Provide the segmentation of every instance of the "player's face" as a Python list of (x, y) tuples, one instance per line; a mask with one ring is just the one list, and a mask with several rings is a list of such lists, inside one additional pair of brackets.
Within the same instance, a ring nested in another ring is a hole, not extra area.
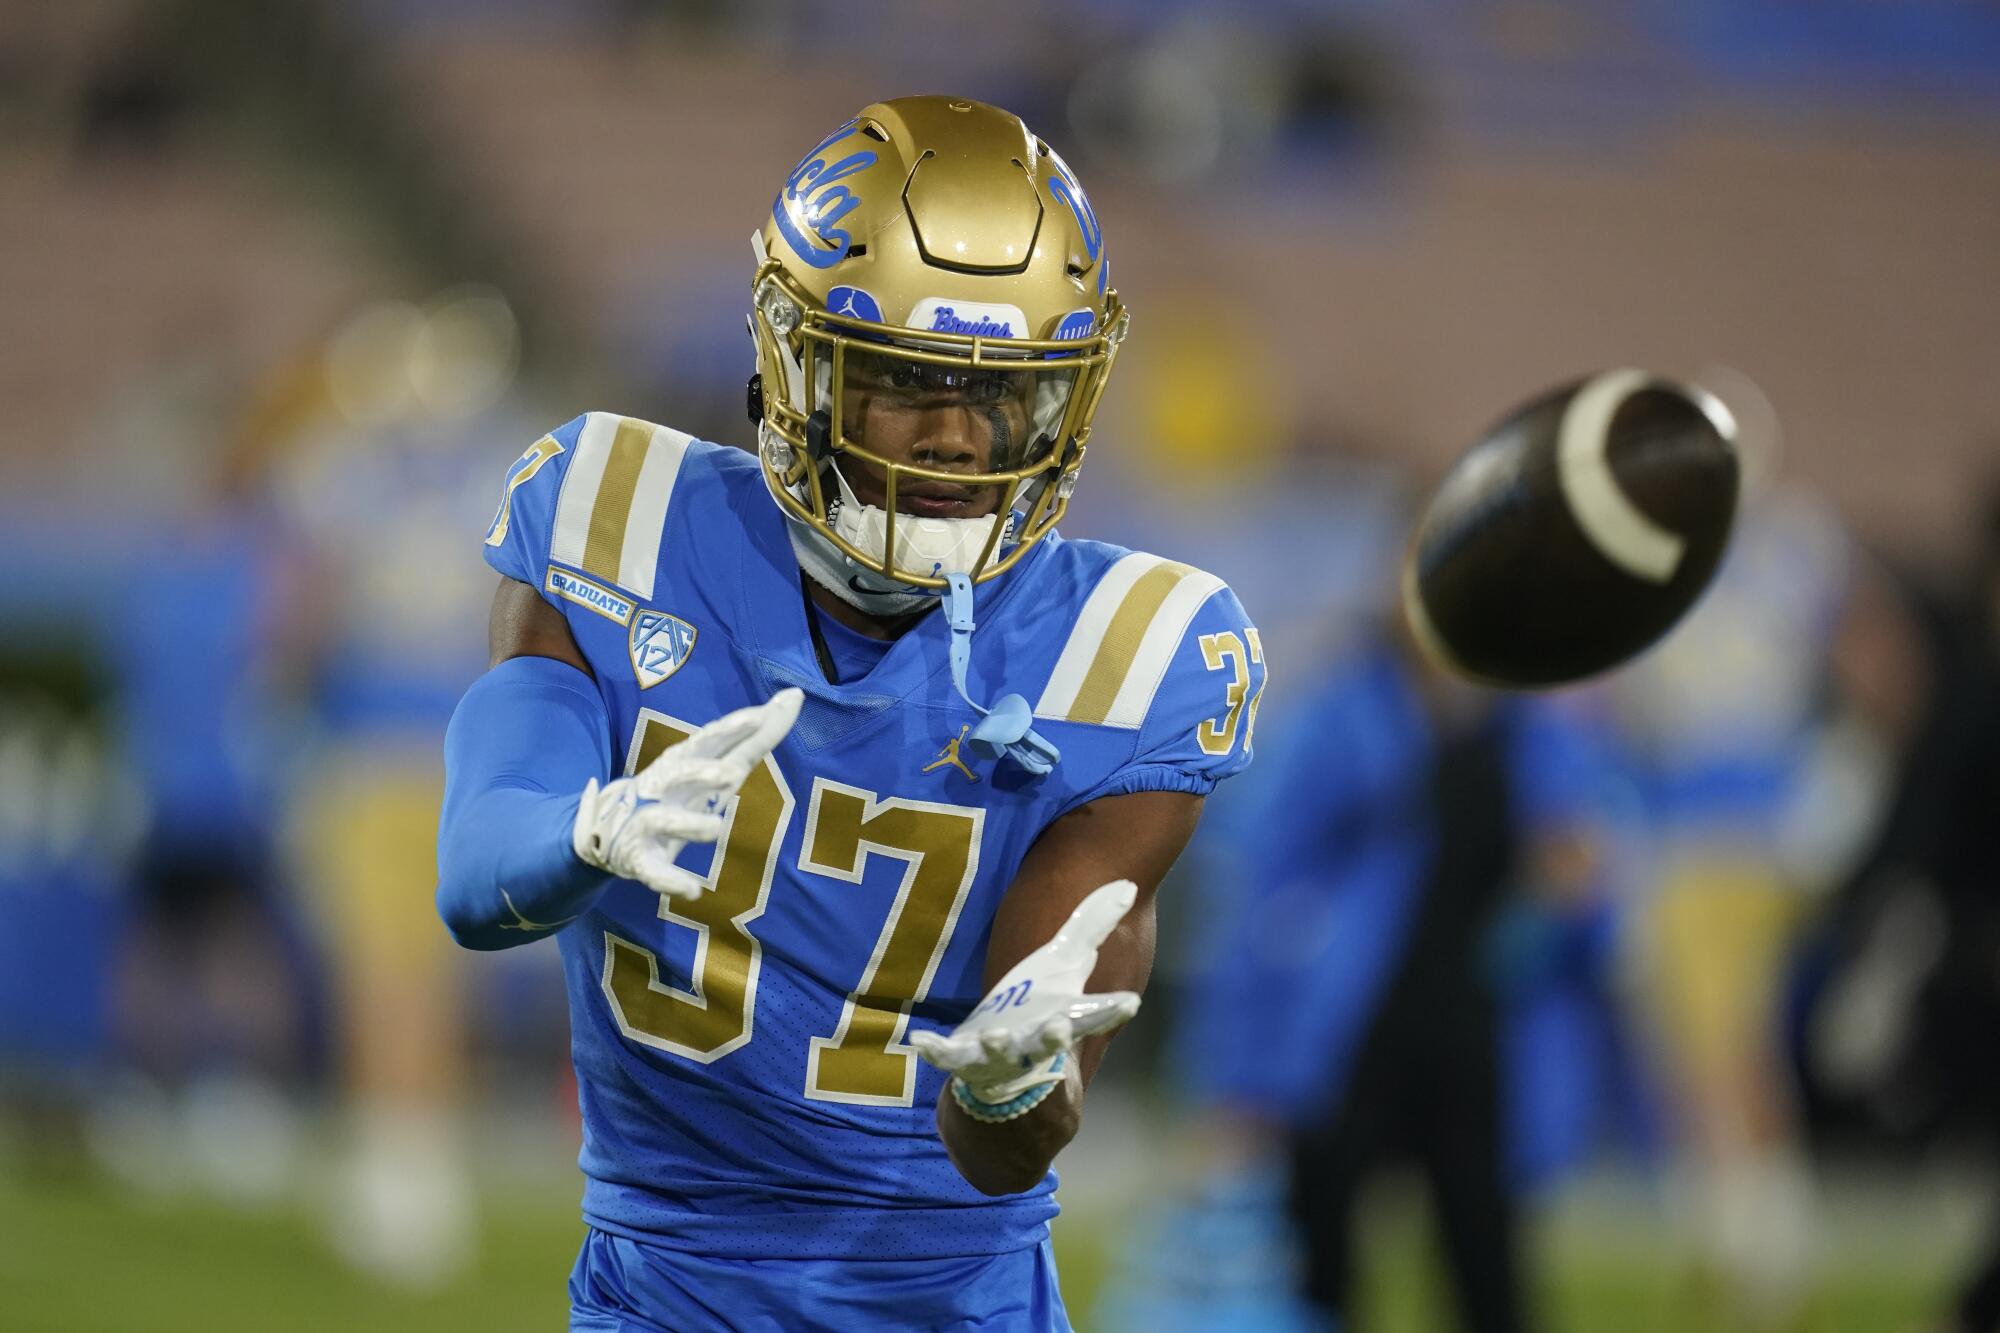
[[(1036, 373), (921, 364), (886, 355), (849, 352), (843, 394), (843, 434), (880, 459), (948, 473), (972, 475), (1022, 466), (1028, 444)], [(979, 518), (995, 513), (1003, 498), (1005, 487), (906, 477), (898, 480), (896, 511), (922, 517)], [(884, 468), (851, 455), (841, 462), (841, 472), (862, 503), (885, 508), (887, 488)]]

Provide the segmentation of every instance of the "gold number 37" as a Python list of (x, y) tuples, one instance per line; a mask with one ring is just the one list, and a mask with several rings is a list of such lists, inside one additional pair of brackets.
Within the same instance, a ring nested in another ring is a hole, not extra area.
[(1202, 722), (1196, 736), (1203, 752), (1212, 755), (1225, 755), (1234, 748), (1239, 723), (1247, 710), (1244, 740), (1246, 751), (1253, 742), (1257, 711), (1264, 688), (1261, 681), (1254, 695), (1249, 694), (1250, 666), (1264, 662), (1258, 629), (1246, 628), (1247, 654), (1244, 640), (1231, 630), (1200, 636), (1198, 643), (1205, 666), (1211, 671), (1228, 669), (1233, 673), (1225, 686), (1225, 714), (1219, 726), (1213, 719)]
[[(906, 866), (881, 933), (832, 1033), (811, 1039), (803, 1092), (809, 1099), (865, 1105), (910, 1106), (914, 1098), (916, 1053), (902, 1041), (911, 1007), (926, 996), (976, 873), (985, 811), (975, 808), (878, 796), (825, 778), (816, 778), (808, 803), (800, 869), (858, 885), (870, 854), (902, 861)], [(685, 990), (663, 981), (656, 953), (607, 931), (601, 987), (622, 1034), (636, 1042), (708, 1064), (752, 1040), (762, 945), (748, 927), (765, 911), (782, 843), (797, 802), (776, 763), (768, 756), (744, 783), (727, 814), (727, 828), (715, 847), (708, 892), (689, 903), (661, 898), (660, 916), (697, 932), (690, 986)], [(630, 772), (695, 730), (691, 724), (643, 709), (632, 741)]]

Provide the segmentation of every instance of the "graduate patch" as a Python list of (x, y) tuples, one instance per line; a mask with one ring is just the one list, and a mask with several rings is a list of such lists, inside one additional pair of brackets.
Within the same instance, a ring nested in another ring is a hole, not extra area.
[(551, 566), (547, 572), (545, 585), (548, 591), (595, 612), (622, 625), (632, 621), (634, 602), (582, 576)]

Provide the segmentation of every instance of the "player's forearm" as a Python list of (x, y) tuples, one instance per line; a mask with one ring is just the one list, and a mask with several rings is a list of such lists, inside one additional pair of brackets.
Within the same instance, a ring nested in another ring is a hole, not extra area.
[(446, 737), (446, 791), (439, 835), (438, 911), (456, 940), (469, 949), (500, 949), (538, 939), (585, 910), (609, 878), (575, 856), (571, 837), (582, 787), (609, 767), (608, 727), (593, 683), (573, 668), (542, 658), (518, 658), (499, 665), (473, 685), (456, 711)]
[(468, 949), (493, 950), (527, 943), (562, 926), (588, 908), (610, 877), (577, 859), (566, 842), (577, 810), (577, 798), (505, 789), (485, 792), (441, 825), (437, 902), (439, 913), (457, 942)]
[(963, 1110), (947, 1084), (937, 1104), (937, 1125), (950, 1159), (967, 1181), (984, 1194), (996, 1196), (1024, 1192), (1038, 1185), (1062, 1148), (1072, 1140), (1080, 1127), (1084, 1083), (1079, 1061), (1070, 1060), (1062, 1084), (1033, 1109), (1015, 1119), (995, 1124), (975, 1119)]

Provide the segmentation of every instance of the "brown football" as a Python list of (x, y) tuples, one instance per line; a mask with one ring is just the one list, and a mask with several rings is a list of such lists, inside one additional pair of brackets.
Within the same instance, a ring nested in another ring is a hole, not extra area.
[(1633, 369), (1608, 371), (1548, 392), (1505, 417), (1455, 464), (1421, 515), (1403, 568), (1403, 606), (1413, 631), (1430, 655), (1457, 673), (1494, 686), (1537, 688), (1573, 683), (1622, 664), (1660, 639), (1700, 597), (1724, 554), (1736, 511), (1740, 478), (1733, 417), (1719, 400), (1699, 389)]

